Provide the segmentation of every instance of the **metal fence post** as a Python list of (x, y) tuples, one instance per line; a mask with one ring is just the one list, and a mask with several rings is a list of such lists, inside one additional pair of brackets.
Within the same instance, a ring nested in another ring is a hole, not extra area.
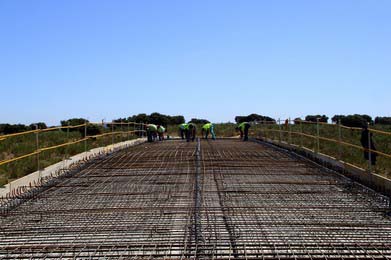
[(291, 119), (289, 116), (288, 120), (288, 124), (289, 138), (289, 143), (291, 146), (292, 142), (292, 138), (291, 123)]
[(341, 121), (339, 118), (338, 123), (338, 138), (339, 142), (338, 155), (338, 159), (341, 160), (342, 160), (342, 134)]
[(39, 128), (38, 124), (35, 125), (36, 131), (36, 143), (37, 159), (37, 170), (39, 173), (39, 179), (41, 178), (40, 167), (40, 159), (39, 142)]
[[(67, 145), (65, 149), (66, 149), (66, 153), (65, 155), (67, 160), (70, 156), (69, 155), (69, 145)], [(69, 128), (70, 124), (68, 120), (67, 134), (66, 137), (67, 138), (67, 142), (69, 142)]]
[(123, 123), (122, 118), (120, 122), (121, 132), (121, 142), (123, 142)]
[(281, 144), (282, 139), (281, 124), (280, 117), (278, 120), (279, 134), (279, 143)]
[(369, 126), (369, 122), (367, 123), (368, 139), (368, 169), (370, 174), (372, 169), (371, 164), (372, 159), (371, 150), (371, 138)]
[(112, 145), (114, 145), (114, 123), (112, 120), (111, 125), (112, 139)]
[(266, 121), (264, 120), (262, 121), (263, 123), (265, 135), (265, 141), (267, 141), (267, 132), (268, 130), (266, 125)]
[(85, 119), (84, 130), (84, 139), (85, 137), (84, 143), (85, 153), (87, 153), (87, 122)]
[(302, 120), (300, 119), (299, 123), (300, 121), (300, 145), (302, 149), (303, 147), (303, 129)]
[(317, 143), (317, 147), (316, 152), (317, 154), (320, 150), (319, 135), (319, 118), (316, 119), (317, 123), (316, 125), (317, 131), (317, 139), (316, 137)]
[(128, 124), (128, 128), (127, 131), (128, 129), (127, 134), (127, 139), (129, 142), (130, 136), (130, 122), (126, 123)]

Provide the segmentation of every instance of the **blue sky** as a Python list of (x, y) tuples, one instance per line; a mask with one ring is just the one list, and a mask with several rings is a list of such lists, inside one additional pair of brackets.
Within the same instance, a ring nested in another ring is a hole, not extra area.
[(390, 116), (391, 80), (391, 0), (324, 0), (293, 1), (289, 0), (221, 1), (152, 1), (120, 0), (7, 1), (0, 1), (0, 122), (27, 123), (43, 121), (56, 126), (60, 120), (75, 117), (84, 117), (92, 121), (108, 120), (140, 113), (160, 112), (173, 115), (182, 114), (187, 118), (206, 118), (214, 122), (233, 121), (235, 116), (256, 113), (277, 118), (304, 116), (308, 114), (325, 114), (331, 116), (338, 114), (364, 113), (374, 116)]

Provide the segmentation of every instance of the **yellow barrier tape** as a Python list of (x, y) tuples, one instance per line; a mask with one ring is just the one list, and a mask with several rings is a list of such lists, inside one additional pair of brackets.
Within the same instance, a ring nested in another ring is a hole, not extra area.
[(80, 139), (76, 141), (66, 143), (53, 146), (40, 149), (40, 151), (45, 151), (54, 149), (74, 144), (85, 141), (92, 138), (97, 138), (102, 137), (108, 135), (119, 134), (123, 134), (135, 132), (139, 132), (137, 130), (135, 131), (131, 131), (125, 132), (127, 131), (122, 131), (110, 132), (98, 135), (90, 136), (85, 137), (87, 138)]
[(49, 128), (43, 129), (39, 129), (26, 131), (18, 133), (3, 135), (0, 137), (3, 139), (9, 139), (7, 138), (23, 135), (34, 133), (36, 133), (52, 131), (56, 130), (69, 128), (69, 129), (81, 127), (87, 125), (85, 124), (80, 124), (82, 125), (70, 126), (62, 126)]
[(88, 125), (88, 123), (84, 123), (86, 124), (82, 124), (73, 126), (62, 126), (50, 128), (42, 129), (38, 131), (42, 132), (46, 132), (55, 130), (64, 129), (70, 129), (83, 127), (87, 125)]
[(2, 135), (2, 138), (6, 139), (10, 137), (20, 136), (21, 135), (25, 135), (27, 134), (39, 132), (41, 130), (28, 130), (30, 131), (25, 131), (23, 132), (10, 134), (4, 135)]
[(322, 124), (330, 125), (332, 124), (328, 124), (327, 122), (320, 122), (322, 121), (316, 122), (310, 121), (300, 120), (296, 120), (298, 121), (290, 120), (293, 122), (297, 122), (297, 124), (303, 123), (306, 124)]
[[(128, 122), (103, 122), (103, 124), (110, 125), (122, 125), (120, 124), (125, 125), (147, 125), (144, 123)], [(91, 122), (88, 124), (101, 125), (102, 125), (102, 122)]]
[[(362, 131), (362, 128), (356, 127), (350, 127), (342, 125), (340, 125), (341, 128), (353, 130), (357, 130)], [(336, 126), (338, 126), (337, 124)]]
[(358, 149), (362, 151), (372, 152), (385, 157), (390, 158), (391, 158), (391, 155), (389, 154), (384, 153), (380, 151), (369, 149), (365, 148), (361, 146), (334, 139), (323, 137), (319, 136), (319, 137), (312, 135), (299, 132), (291, 132), (284, 130), (266, 129), (263, 131), (276, 132), (281, 132), (294, 134), (309, 137), (314, 139), (318, 138), (321, 140), (323, 140), (341, 144), (352, 147)]
[(139, 132), (147, 132), (144, 130), (133, 130), (131, 131), (121, 131), (109, 132), (97, 135), (89, 136), (91, 138), (98, 138), (109, 135), (122, 134), (134, 133)]
[(75, 141), (62, 144), (49, 147), (41, 148), (39, 151), (41, 152), (54, 149), (70, 145), (75, 144), (80, 142), (85, 141), (89, 139), (89, 137), (85, 137), (87, 138), (80, 139)]
[(39, 153), (39, 151), (34, 151), (34, 152), (21, 156), (6, 160), (0, 161), (0, 165), (2, 165), (15, 161), (28, 157), (35, 155)]
[[(102, 134), (92, 136), (88, 136), (84, 138), (78, 140), (65, 143), (48, 147), (42, 148), (31, 153), (10, 159), (0, 161), (0, 165), (2, 165), (16, 161), (22, 159), (36, 155), (42, 152), (62, 147), (67, 146), (85, 141), (92, 138), (97, 138), (109, 135), (124, 134), (134, 133), (139, 132), (147, 132), (144, 130), (133, 130), (131, 131), (121, 131), (109, 132)], [(82, 125), (70, 126), (64, 126), (53, 128), (33, 130), (24, 132), (1, 136), (0, 141), (5, 140), (9, 137), (15, 136), (32, 133), (43, 132), (61, 129), (68, 128), (76, 128), (81, 127), (87, 125), (85, 124), (80, 124)]]
[(391, 132), (388, 132), (375, 129), (371, 128), (368, 128), (370, 132), (372, 132), (386, 135), (390, 135), (391, 137)]

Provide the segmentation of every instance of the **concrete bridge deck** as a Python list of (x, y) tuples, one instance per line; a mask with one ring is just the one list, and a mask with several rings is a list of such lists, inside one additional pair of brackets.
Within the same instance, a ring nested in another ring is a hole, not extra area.
[(389, 202), (381, 196), (340, 176), (319, 167), (309, 162), (260, 144), (235, 140), (219, 140), (215, 141), (202, 141), (198, 150), (197, 143), (174, 141), (138, 145), (116, 153), (95, 162), (0, 217), (0, 259), (52, 258), (109, 259), (350, 259), (391, 259), (391, 219), (384, 214)]

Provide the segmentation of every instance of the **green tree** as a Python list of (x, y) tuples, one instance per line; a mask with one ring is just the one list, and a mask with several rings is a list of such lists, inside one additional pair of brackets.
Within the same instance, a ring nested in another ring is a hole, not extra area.
[(376, 117), (375, 120), (375, 124), (391, 125), (391, 117)]
[(205, 119), (201, 119), (193, 118), (189, 121), (189, 123), (200, 124), (204, 124), (209, 123), (211, 122)]
[(47, 125), (43, 122), (39, 122), (37, 123), (33, 123), (29, 125), (31, 126), (28, 126), (32, 129), (35, 129), (37, 125), (39, 129), (46, 129), (47, 127)]
[(317, 122), (317, 119), (319, 119), (319, 122), (323, 122), (327, 123), (328, 121), (328, 117), (325, 115), (308, 115), (305, 117), (305, 121), (313, 122)]

